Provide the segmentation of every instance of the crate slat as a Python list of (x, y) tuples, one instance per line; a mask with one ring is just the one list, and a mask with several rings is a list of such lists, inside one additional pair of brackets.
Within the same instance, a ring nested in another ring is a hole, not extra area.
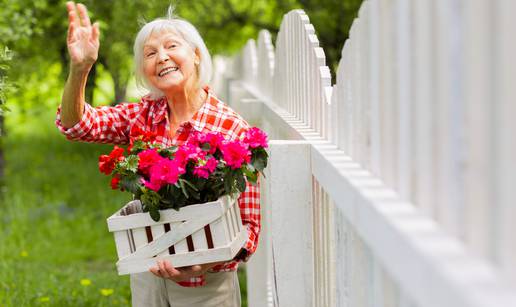
[(214, 262), (231, 260), (241, 248), (247, 239), (248, 234), (246, 228), (242, 226), (240, 213), (236, 197), (225, 196), (214, 202), (189, 206), (182, 208), (178, 211), (171, 209), (160, 211), (161, 217), (160, 221), (156, 222), (151, 219), (148, 213), (142, 213), (140, 201), (132, 201), (114, 214), (107, 221), (109, 230), (113, 232), (119, 258), (117, 265), (119, 275), (144, 272), (156, 264), (156, 257), (170, 260), (175, 267)]

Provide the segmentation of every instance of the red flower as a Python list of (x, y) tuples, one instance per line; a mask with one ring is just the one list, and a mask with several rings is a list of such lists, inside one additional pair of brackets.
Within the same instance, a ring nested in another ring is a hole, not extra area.
[(108, 155), (101, 155), (99, 158), (99, 170), (103, 173), (107, 175), (110, 175), (114, 169), (117, 163), (124, 160), (125, 158), (123, 155), (124, 149), (117, 146), (115, 146), (111, 153)]
[(113, 190), (117, 190), (119, 187), (120, 178), (118, 176), (114, 176), (111, 180), (111, 187)]
[(159, 155), (157, 151), (157, 149), (148, 149), (143, 151), (138, 154), (139, 159), (138, 168), (143, 174), (148, 175), (151, 167), (155, 164), (162, 160), (163, 159), (165, 159)]
[(110, 175), (113, 170), (115, 166), (115, 164), (111, 160), (108, 155), (101, 155), (99, 158), (99, 171), (107, 175)]
[(157, 134), (151, 131), (144, 131), (139, 128), (135, 126), (134, 125), (130, 132), (130, 139), (140, 139), (145, 142), (150, 142), (150, 143), (154, 142), (157, 136)]
[(237, 169), (241, 167), (244, 162), (249, 164), (251, 156), (251, 152), (248, 149), (248, 145), (238, 140), (234, 141), (222, 143), (221, 150), (223, 155), (224, 161), (225, 159), (227, 165), (232, 169)]
[(131, 128), (129, 140), (130, 138), (130, 143), (128, 147), (128, 152), (132, 152), (133, 147), (136, 140), (140, 140), (144, 142), (144, 148), (149, 148), (149, 142), (150, 144), (154, 143), (158, 135), (156, 133), (149, 131), (144, 131), (139, 128), (135, 126)]
[(250, 146), (248, 147), (255, 148), (260, 147), (267, 148), (268, 144), (267, 143), (267, 134), (260, 129), (256, 127), (252, 127), (254, 128), (251, 128), (245, 133), (244, 142)]

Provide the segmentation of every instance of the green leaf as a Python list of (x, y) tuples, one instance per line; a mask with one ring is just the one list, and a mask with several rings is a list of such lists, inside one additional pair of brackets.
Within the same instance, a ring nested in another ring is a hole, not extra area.
[(140, 180), (141, 176), (134, 174), (132, 175), (126, 176), (121, 179), (119, 184), (121, 188), (132, 193), (136, 195), (140, 192), (141, 185)]
[(243, 169), (245, 175), (247, 179), (247, 181), (254, 185), (256, 185), (258, 177), (258, 171), (256, 171), (252, 165), (248, 165), (248, 167), (244, 168)]
[(211, 147), (210, 143), (205, 143), (200, 146), (200, 148), (204, 151), (209, 151)]
[(193, 184), (190, 181), (181, 179), (182, 181), (195, 191), (198, 191), (197, 187)]
[(251, 161), (252, 166), (257, 170), (261, 172), (263, 171), (263, 170), (267, 165), (268, 153), (262, 148), (259, 149), (253, 152), (253, 153)]
[(188, 193), (184, 182), (186, 181), (182, 179), (178, 179), (180, 180), (178, 181), (182, 192), (185, 196), (187, 198), (189, 198), (189, 194)]
[(146, 188), (144, 189), (140, 199), (142, 203), (148, 206), (149, 206), (149, 208), (153, 207), (157, 207), (160, 201), (160, 195), (156, 192), (152, 190)]
[(160, 220), (160, 213), (157, 207), (153, 206), (152, 208), (151, 206), (149, 212), (152, 219), (157, 222)]
[(224, 186), (226, 194), (231, 194), (234, 182), (233, 174), (232, 170), (228, 170), (230, 171), (227, 171), (224, 177)]
[(137, 154), (142, 151), (146, 149), (146, 143), (141, 140), (138, 139), (133, 142), (133, 146), (130, 153)]
[(177, 150), (177, 146), (172, 146), (165, 148), (158, 151), (159, 154), (165, 157), (169, 157), (169, 158), (173, 156)]
[(119, 163), (119, 167), (125, 170), (127, 170), (131, 172), (136, 173), (138, 169), (138, 165), (139, 159), (137, 155), (130, 155), (126, 157), (126, 159)]
[(237, 173), (236, 171), (236, 176), (237, 188), (240, 192), (244, 192), (246, 189), (246, 181), (242, 172), (238, 171)]

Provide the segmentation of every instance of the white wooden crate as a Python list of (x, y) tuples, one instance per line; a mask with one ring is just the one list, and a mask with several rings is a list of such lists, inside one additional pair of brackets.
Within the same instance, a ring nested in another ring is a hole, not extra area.
[(157, 258), (169, 260), (176, 267), (231, 260), (244, 244), (248, 236), (247, 229), (242, 224), (237, 197), (223, 196), (216, 201), (183, 207), (178, 211), (170, 209), (160, 211), (161, 216), (160, 221), (156, 222), (150, 217), (149, 213), (142, 212), (140, 200), (131, 201), (107, 219), (108, 228), (114, 235), (118, 256), (117, 268), (119, 275), (146, 272), (151, 267), (156, 265)]

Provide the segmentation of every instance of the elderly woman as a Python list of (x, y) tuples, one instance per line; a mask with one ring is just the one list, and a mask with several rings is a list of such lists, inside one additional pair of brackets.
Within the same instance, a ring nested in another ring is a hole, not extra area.
[[(92, 107), (83, 100), (88, 72), (97, 59), (99, 48), (99, 30), (98, 23), (91, 25), (85, 5), (67, 2), (69, 22), (67, 42), (70, 59), (70, 73), (64, 89), (61, 105), (58, 109), (56, 124), (61, 132), (70, 140), (102, 143), (125, 144), (130, 142), (131, 130), (151, 131), (158, 134), (157, 141), (166, 146), (182, 144), (192, 131), (215, 131), (223, 133), (227, 139), (237, 138), (249, 128), (245, 120), (217, 98), (208, 88), (212, 67), (209, 53), (198, 31), (187, 21), (172, 17), (170, 12), (167, 18), (157, 19), (144, 25), (137, 35), (134, 45), (135, 74), (137, 82), (150, 92), (137, 103), (122, 103), (112, 107)], [(248, 260), (256, 249), (260, 227), (259, 188), (249, 184), (238, 200), (242, 220), (248, 229), (249, 239), (232, 261), (175, 268), (171, 262), (159, 260), (149, 272), (131, 275), (132, 306), (240, 306), (240, 294), (236, 271), (239, 262)]]

